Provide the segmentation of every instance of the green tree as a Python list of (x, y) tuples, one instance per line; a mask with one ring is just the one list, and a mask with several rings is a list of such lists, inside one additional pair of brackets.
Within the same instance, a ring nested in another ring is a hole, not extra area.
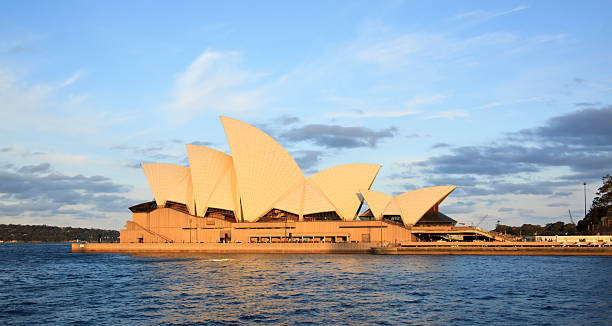
[(544, 232), (543, 236), (544, 235), (559, 235), (563, 234), (563, 228), (565, 225), (565, 223), (560, 221), (559, 222), (546, 224)]
[(612, 204), (612, 177), (609, 173), (602, 178), (603, 184), (598, 190), (592, 204), (592, 207), (602, 207), (609, 208)]
[(612, 227), (610, 224), (609, 215), (609, 211), (612, 211), (612, 175), (607, 174), (602, 177), (602, 185), (597, 192), (590, 209), (585, 218), (578, 222), (577, 229), (581, 234), (612, 234)]

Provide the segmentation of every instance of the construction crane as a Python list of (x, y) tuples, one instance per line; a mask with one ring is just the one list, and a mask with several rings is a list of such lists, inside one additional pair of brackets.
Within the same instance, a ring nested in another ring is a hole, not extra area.
[(576, 224), (575, 223), (573, 219), (571, 213), (571, 211), (572, 210), (568, 209), (570, 220), (572, 224)]
[(478, 228), (481, 223), (488, 217), (488, 214), (486, 215), (481, 218), (480, 219), (474, 226), (476, 228)]

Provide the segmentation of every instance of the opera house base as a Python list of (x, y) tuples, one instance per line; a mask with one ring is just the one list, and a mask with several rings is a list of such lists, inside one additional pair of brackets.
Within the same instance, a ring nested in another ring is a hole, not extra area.
[(530, 255), (601, 256), (612, 256), (612, 247), (561, 247), (559, 243), (543, 243), (535, 244), (496, 242), (481, 244), (465, 242), (454, 243), (411, 243), (403, 244), (410, 246), (390, 247), (374, 247), (372, 243), (228, 243), (72, 243), (72, 252), (79, 253), (111, 253), (144, 254), (202, 253), (213, 254), (365, 254), (388, 255)]
[(205, 244), (223, 243), (228, 244), (241, 244), (256, 243), (262, 246), (280, 244), (319, 244), (323, 247), (333, 244), (366, 243), (376, 243), (383, 239), (384, 243), (391, 244), (397, 244), (403, 241), (414, 241), (411, 229), (405, 227), (400, 223), (388, 221), (342, 221), (338, 220), (314, 221), (279, 220), (263, 222), (237, 222), (215, 217), (199, 217), (171, 208), (163, 207), (147, 212), (134, 212), (132, 220), (126, 222), (126, 227), (120, 231), (120, 241), (127, 244), (131, 243), (138, 244), (157, 243), (192, 244), (196, 243)]
[(72, 252), (105, 253), (221, 253), (225, 254), (248, 253), (272, 253), (281, 254), (285, 253), (306, 254), (314, 253), (323, 254), (360, 254), (369, 253), (372, 246), (371, 244), (357, 243), (250, 243), (72, 243)]

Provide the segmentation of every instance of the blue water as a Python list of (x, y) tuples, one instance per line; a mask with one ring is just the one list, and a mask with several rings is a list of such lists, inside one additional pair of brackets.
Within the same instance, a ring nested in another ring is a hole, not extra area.
[(375, 324), (452, 325), (599, 325), (612, 324), (612, 257), (534, 256), (402, 256), (340, 255), (223, 255), (213, 254), (165, 255), (72, 254), (68, 244), (1, 244), (0, 249), (0, 324), (8, 325), (19, 324), (144, 324), (331, 324), (352, 325)]

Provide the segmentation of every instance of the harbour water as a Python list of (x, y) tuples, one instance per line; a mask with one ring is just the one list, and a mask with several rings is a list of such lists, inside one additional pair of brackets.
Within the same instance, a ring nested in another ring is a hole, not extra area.
[(270, 254), (182, 254), (144, 255), (71, 253), (69, 244), (0, 244), (0, 323), (5, 325), (56, 324), (280, 324), (330, 324), (353, 325), (376, 324), (453, 325), (579, 325), (612, 324), (612, 257), (554, 256), (400, 256), (297, 254), (288, 255)]

